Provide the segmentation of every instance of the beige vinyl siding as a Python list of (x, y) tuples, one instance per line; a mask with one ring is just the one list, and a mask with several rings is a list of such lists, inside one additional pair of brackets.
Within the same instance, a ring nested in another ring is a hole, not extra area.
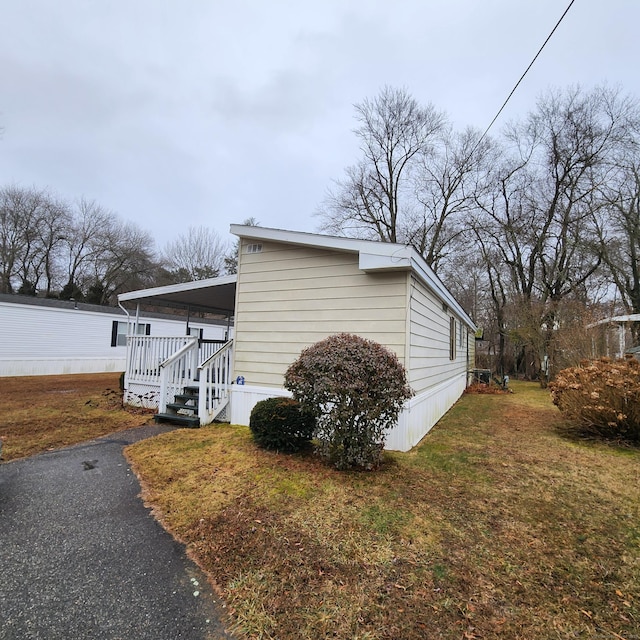
[(245, 246), (254, 242), (243, 239), (240, 256), (237, 288), (235, 330), (235, 374), (244, 376), (246, 384), (281, 387), (285, 370), (298, 356), (302, 349), (334, 333), (351, 332), (377, 341), (393, 349), (404, 363), (406, 341), (405, 332), (407, 313), (406, 285), (408, 274), (404, 272), (367, 274), (358, 269), (358, 255), (353, 253), (288, 245), (283, 243), (263, 242), (261, 253), (245, 253)]
[[(410, 383), (414, 391), (418, 394), (466, 371), (467, 367), (467, 344), (465, 339), (462, 346), (459, 342), (459, 319), (449, 310), (443, 309), (442, 303), (417, 278), (411, 277), (409, 356), (408, 370)], [(450, 360), (450, 320), (454, 316), (456, 323), (456, 360)]]
[(468, 349), (467, 370), (471, 370), (475, 368), (475, 347), (476, 349), (475, 334), (469, 330), (467, 333)]

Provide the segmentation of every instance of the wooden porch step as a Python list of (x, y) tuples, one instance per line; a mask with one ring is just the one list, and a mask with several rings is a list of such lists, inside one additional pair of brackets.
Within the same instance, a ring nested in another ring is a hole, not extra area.
[(181, 403), (167, 403), (166, 407), (170, 410), (166, 413), (171, 413), (174, 411), (186, 410), (198, 412), (198, 405), (189, 404)]
[(190, 428), (200, 428), (200, 420), (198, 416), (177, 414), (164, 413), (162, 414), (157, 414), (153, 417), (156, 423), (161, 423), (166, 422), (174, 424), (178, 424)]
[(186, 394), (175, 394), (174, 396), (174, 400), (183, 402), (193, 400), (198, 401), (199, 397), (198, 395)]
[(198, 395), (199, 393), (199, 386), (197, 385), (190, 385), (183, 387), (184, 394)]

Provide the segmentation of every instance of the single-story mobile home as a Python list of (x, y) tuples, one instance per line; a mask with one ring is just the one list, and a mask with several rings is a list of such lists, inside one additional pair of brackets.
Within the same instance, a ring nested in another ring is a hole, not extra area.
[[(303, 349), (334, 333), (349, 332), (377, 341), (395, 352), (405, 367), (415, 396), (407, 402), (398, 424), (387, 437), (387, 448), (406, 451), (414, 446), (463, 393), (474, 362), (476, 325), (415, 250), (401, 245), (233, 224), (230, 231), (240, 238), (237, 275), (122, 294), (120, 303), (170, 304), (214, 309), (234, 315), (234, 338), (214, 354), (199, 354), (196, 342), (182, 345), (158, 367), (146, 357), (144, 349), (154, 348), (149, 339), (146, 346), (136, 335), (130, 337), (124, 400), (134, 402), (159, 390), (158, 407), (164, 412), (170, 405), (180, 414), (193, 413), (202, 425), (220, 417), (247, 426), (252, 408), (260, 399), (287, 394), (283, 386), (283, 374)], [(188, 401), (183, 388), (198, 388), (197, 399)]]
[(45, 375), (125, 371), (127, 334), (135, 329), (140, 336), (168, 336), (180, 341), (186, 334), (217, 343), (225, 343), (229, 329), (227, 321), (199, 318), (189, 319), (174, 314), (146, 313), (134, 318), (124, 309), (59, 300), (0, 293), (0, 376)]

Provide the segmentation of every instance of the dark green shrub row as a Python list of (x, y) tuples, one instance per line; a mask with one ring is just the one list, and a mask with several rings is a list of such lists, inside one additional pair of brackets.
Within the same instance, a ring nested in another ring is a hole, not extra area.
[(298, 402), (289, 398), (278, 397), (264, 400), (257, 403), (251, 412), (250, 421), (250, 428), (255, 442), (261, 447), (266, 449), (290, 453), (300, 451), (307, 447), (313, 436), (315, 421), (312, 415), (302, 411)]

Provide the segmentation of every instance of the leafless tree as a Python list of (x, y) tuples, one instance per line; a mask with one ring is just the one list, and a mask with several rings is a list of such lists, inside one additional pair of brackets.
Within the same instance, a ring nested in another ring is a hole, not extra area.
[(536, 165), (527, 205), (539, 222), (540, 233), (534, 248), (540, 267), (540, 286), (543, 299), (556, 301), (575, 293), (600, 266), (601, 256), (595, 245), (590, 213), (598, 206), (596, 199), (600, 183), (607, 180), (610, 170), (610, 161), (627, 136), (628, 117), (626, 102), (614, 91), (604, 88), (599, 88), (587, 93), (575, 88), (567, 91), (550, 93), (539, 102), (537, 109), (522, 128), (512, 130), (512, 141), (521, 146), (530, 146)]
[(367, 99), (355, 106), (358, 125), (355, 132), (361, 144), (362, 157), (358, 163), (346, 169), (346, 178), (336, 182), (335, 188), (330, 192), (320, 213), (322, 229), (331, 233), (376, 239), (387, 242), (399, 242), (404, 222), (404, 216), (408, 214), (411, 206), (411, 172), (419, 157), (429, 152), (435, 137), (444, 127), (444, 116), (431, 105), (423, 107), (403, 89), (385, 87), (375, 99)]
[(531, 357), (539, 367), (552, 350), (552, 340), (568, 301), (578, 301), (601, 271), (602, 253), (593, 222), (593, 213), (601, 206), (599, 194), (612, 175), (612, 161), (627, 142), (633, 111), (631, 103), (617, 92), (606, 88), (598, 88), (588, 93), (574, 87), (564, 92), (556, 91), (543, 96), (527, 119), (511, 126), (505, 136), (512, 153), (494, 173), (492, 189), (478, 203), (484, 215), (483, 224), (484, 241), (491, 244), (509, 270), (510, 296), (519, 312), (512, 317), (512, 335), (520, 335), (524, 346), (532, 350)]
[(200, 226), (198, 227), (190, 227), (186, 233), (179, 236), (165, 247), (164, 256), (170, 273), (175, 282), (185, 282), (216, 277), (224, 270), (225, 258), (228, 248), (215, 231), (206, 227)]
[(113, 267), (107, 275), (106, 282), (112, 287), (112, 295), (145, 287), (154, 286), (159, 264), (158, 256), (155, 251), (155, 241), (150, 233), (134, 224), (127, 222), (121, 226), (121, 242), (117, 247), (119, 254), (112, 252), (120, 264), (119, 273), (115, 273)]
[[(421, 253), (431, 268), (446, 278), (441, 272), (442, 261), (450, 254), (465, 252), (465, 240), (477, 207), (476, 203), (480, 195), (479, 191), (487, 186), (486, 174), (492, 162), (496, 160), (497, 148), (490, 139), (481, 140), (480, 133), (470, 128), (460, 133), (446, 126), (438, 137), (430, 153), (421, 154), (419, 165), (414, 172), (415, 195), (418, 205), (407, 218), (401, 239)], [(461, 245), (456, 245), (459, 239), (463, 241)]]
[(17, 271), (17, 267), (23, 252), (23, 227), (19, 211), (23, 197), (22, 191), (16, 187), (5, 187), (0, 192), (0, 293), (13, 293)]
[(88, 263), (91, 275), (91, 283), (87, 291), (86, 300), (98, 304), (114, 304), (116, 294), (153, 285), (158, 268), (158, 264), (153, 250), (154, 242), (150, 234), (132, 223), (124, 222), (112, 213), (105, 228), (102, 228), (100, 234), (91, 238), (89, 251), (90, 259)]
[(58, 259), (62, 246), (63, 235), (69, 220), (69, 212), (65, 204), (45, 190), (12, 186), (0, 189), (0, 291), (7, 293), (13, 292), (17, 287), (21, 292), (34, 295), (41, 286), (46, 294), (50, 294), (58, 276)]
[(84, 297), (83, 288), (86, 292), (89, 286), (94, 284), (96, 270), (94, 264), (98, 257), (104, 250), (104, 243), (100, 241), (109, 231), (114, 215), (96, 202), (82, 197), (77, 202), (72, 211), (72, 223), (68, 225), (64, 237), (64, 242), (66, 246), (66, 283), (61, 293), (62, 298), (74, 297), (78, 299)]
[(223, 271), (225, 255), (227, 251), (227, 247), (214, 230), (207, 227), (190, 227), (185, 234), (181, 234), (172, 242), (168, 243), (164, 251), (164, 258), (172, 278), (176, 282), (189, 282), (195, 280), (203, 280), (217, 277)]
[(481, 326), (484, 330), (484, 338), (488, 342), (487, 349), (496, 355), (495, 369), (501, 376), (507, 372), (506, 351), (508, 336), (508, 306), (512, 293), (509, 289), (509, 272), (494, 238), (489, 230), (475, 221), (472, 225), (473, 232), (470, 251), (476, 252), (475, 261), (484, 272), (484, 286), (483, 295), (480, 301), (476, 296), (476, 310), (473, 316), (476, 321), (482, 322)]
[[(627, 152), (618, 159), (614, 179), (603, 185), (602, 190), (603, 204), (594, 216), (599, 241), (604, 262), (620, 297), (626, 313), (640, 313), (640, 157), (639, 138), (637, 143), (630, 145)], [(640, 327), (633, 325), (635, 339), (640, 338)]]
[(62, 257), (65, 234), (72, 223), (72, 215), (66, 202), (56, 197), (50, 197), (45, 200), (41, 217), (36, 229), (36, 241), (38, 260), (34, 262), (34, 281), (40, 283), (40, 272), (44, 278), (43, 289), (46, 296), (51, 296), (54, 290), (59, 290), (63, 276), (62, 265)]

